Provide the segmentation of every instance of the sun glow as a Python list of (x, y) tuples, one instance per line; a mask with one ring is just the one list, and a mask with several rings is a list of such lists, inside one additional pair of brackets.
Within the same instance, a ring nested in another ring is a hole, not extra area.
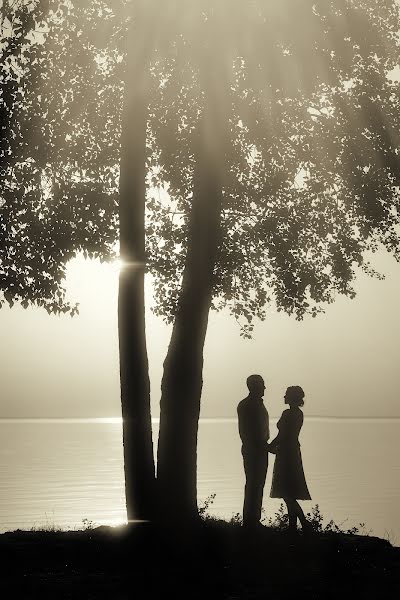
[(115, 272), (119, 273), (125, 267), (125, 263), (124, 262), (121, 258), (117, 258), (111, 263), (112, 267), (112, 271)]
[(120, 258), (113, 261), (114, 269), (116, 271), (120, 272), (129, 268), (134, 270), (137, 269), (142, 269), (146, 266), (144, 262), (136, 261), (127, 261)]

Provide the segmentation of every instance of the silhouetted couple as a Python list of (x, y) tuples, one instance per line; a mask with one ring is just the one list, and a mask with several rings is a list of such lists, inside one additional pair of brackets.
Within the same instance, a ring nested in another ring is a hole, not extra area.
[(242, 442), (243, 461), (246, 479), (243, 512), (243, 525), (247, 527), (260, 527), (261, 510), (264, 486), (268, 467), (268, 452), (276, 454), (270, 497), (283, 499), (287, 505), (290, 531), (296, 531), (298, 518), (303, 528), (309, 529), (309, 524), (297, 499), (311, 499), (304, 474), (298, 437), (303, 423), (303, 414), (300, 408), (304, 403), (304, 392), (300, 386), (292, 386), (287, 389), (283, 401), (289, 405), (289, 409), (284, 410), (277, 424), (279, 432), (273, 441), (269, 444), (269, 416), (263, 402), (265, 387), (263, 378), (259, 375), (252, 375), (247, 378), (248, 396), (239, 403), (238, 408), (239, 431)]

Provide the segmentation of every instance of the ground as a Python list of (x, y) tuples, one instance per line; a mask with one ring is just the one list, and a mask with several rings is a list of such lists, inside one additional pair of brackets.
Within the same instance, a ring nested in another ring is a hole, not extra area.
[(247, 532), (238, 524), (210, 520), (189, 531), (176, 526), (164, 531), (146, 524), (120, 528), (100, 527), (83, 531), (58, 532), (34, 531), (17, 531), (0, 535), (0, 553), (3, 570), (0, 586), (2, 598), (43, 599), (83, 599), (107, 598), (111, 600), (164, 598), (207, 599), (312, 599), (350, 598), (377, 599), (400, 597), (400, 549), (379, 538), (339, 533), (317, 533), (293, 536), (279, 529), (264, 527), (254, 532)]

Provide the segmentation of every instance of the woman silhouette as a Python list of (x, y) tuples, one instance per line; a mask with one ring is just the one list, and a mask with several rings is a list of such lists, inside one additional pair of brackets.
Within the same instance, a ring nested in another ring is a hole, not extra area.
[(276, 454), (270, 497), (283, 499), (287, 505), (289, 520), (289, 531), (296, 531), (298, 517), (303, 529), (309, 529), (310, 525), (306, 518), (302, 509), (297, 501), (299, 499), (311, 499), (304, 474), (300, 446), (298, 438), (303, 422), (303, 414), (299, 406), (304, 406), (304, 390), (299, 386), (292, 386), (287, 388), (284, 398), (285, 403), (291, 407), (283, 411), (282, 415), (277, 424), (279, 432), (277, 436), (269, 445), (269, 451)]

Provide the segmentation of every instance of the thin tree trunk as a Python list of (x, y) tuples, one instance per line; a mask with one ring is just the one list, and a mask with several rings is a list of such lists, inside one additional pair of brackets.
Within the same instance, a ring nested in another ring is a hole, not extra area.
[(197, 439), (202, 387), (203, 352), (213, 288), (213, 275), (219, 245), (222, 196), (222, 176), (224, 171), (223, 148), (223, 138), (221, 128), (221, 116), (218, 112), (215, 100), (211, 92), (207, 99), (198, 139), (192, 210), (189, 227), (188, 247), (180, 301), (164, 366), (162, 389), (157, 471), (157, 477), (163, 520), (177, 519), (181, 522), (194, 520), (198, 517), (197, 502)]
[[(153, 520), (155, 503), (155, 477), (150, 408), (150, 389), (145, 331), (145, 309), (144, 286), (145, 260), (146, 139), (148, 102), (148, 63), (136, 48), (129, 51), (122, 129), (120, 174), (120, 254), (123, 262), (119, 282), (118, 318), (120, 363), (121, 402), (122, 408), (126, 502), (128, 519)], [(135, 51), (137, 56), (131, 56)]]

